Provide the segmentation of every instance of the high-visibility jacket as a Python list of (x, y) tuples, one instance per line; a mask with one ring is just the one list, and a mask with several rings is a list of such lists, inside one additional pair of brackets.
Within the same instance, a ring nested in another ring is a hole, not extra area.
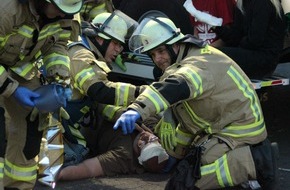
[[(30, 80), (38, 74), (37, 65), (36, 61), (42, 58), (46, 70), (47, 76), (54, 76), (57, 72), (59, 76), (69, 77), (69, 58), (67, 54), (67, 50), (66, 45), (69, 39), (75, 40), (78, 35), (79, 29), (73, 30), (73, 28), (79, 27), (79, 23), (72, 20), (72, 16), (67, 16), (67, 18), (59, 19), (51, 19), (43, 20), (37, 13), (32, 0), (29, 0), (28, 3), (21, 4), (16, 0), (2, 0), (0, 7), (0, 21), (1, 23), (0, 32), (0, 93), (8, 98), (18, 85), (16, 81), (8, 77), (7, 71), (2, 67), (5, 66), (26, 80)], [(71, 32), (73, 31), (77, 31), (76, 33)]]
[(91, 99), (99, 103), (108, 104), (119, 106), (126, 106), (138, 96), (140, 88), (128, 83), (116, 82), (109, 81), (107, 77), (108, 73), (111, 71), (107, 64), (103, 61), (106, 61), (97, 48), (86, 38), (88, 41), (88, 47), (82, 43), (76, 43), (69, 48), (69, 54), (71, 62), (71, 66), (70, 75), (72, 80), (73, 88), (74, 86), (72, 99), (80, 99), (84, 96), (88, 95)]
[(240, 68), (240, 67), (225, 55), (213, 47), (207, 46), (203, 48), (181, 44), (176, 63), (167, 68), (164, 73), (159, 82), (155, 82), (145, 89), (132, 104), (128, 106), (128, 109), (133, 109), (139, 112), (143, 120), (172, 106), (175, 115), (180, 125), (181, 131), (194, 135), (191, 137), (193, 140), (195, 135), (202, 133), (219, 135), (232, 149), (242, 144), (255, 144), (260, 142), (266, 138), (267, 133), (260, 103), (256, 93), (249, 79)]
[(103, 56), (90, 40), (87, 37), (83, 36), (82, 40), (86, 40), (86, 42), (82, 41), (70, 43), (69, 46), (69, 55), (71, 62), (71, 68), (70, 72), (72, 87), (73, 85), (72, 94), (72, 100), (67, 105), (66, 110), (73, 118), (67, 122), (66, 127), (67, 127), (65, 137), (73, 143), (77, 143), (86, 146), (85, 140), (83, 136), (80, 132), (80, 128), (84, 123), (84, 121), (88, 122), (91, 126), (92, 124), (96, 125), (93, 120), (96, 120), (95, 112), (108, 120), (114, 120), (117, 112), (123, 107), (125, 107), (139, 95), (139, 87), (127, 83), (117, 82), (112, 82), (107, 79), (107, 75), (111, 70), (107, 65)]

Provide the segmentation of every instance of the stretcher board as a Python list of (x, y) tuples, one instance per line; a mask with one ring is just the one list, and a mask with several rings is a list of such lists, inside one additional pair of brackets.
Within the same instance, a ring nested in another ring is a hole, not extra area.
[[(63, 164), (64, 160), (64, 149), (63, 142), (62, 133), (59, 127), (57, 125), (56, 127), (50, 128), (47, 132), (44, 137), (47, 139), (47, 152), (45, 156), (44, 158), (42, 153), (39, 154), (43, 156), (38, 158), (40, 159), (38, 166), (38, 181), (42, 184), (50, 187), (53, 189), (55, 188), (57, 179), (57, 176)], [(42, 151), (44, 150), (39, 150)]]

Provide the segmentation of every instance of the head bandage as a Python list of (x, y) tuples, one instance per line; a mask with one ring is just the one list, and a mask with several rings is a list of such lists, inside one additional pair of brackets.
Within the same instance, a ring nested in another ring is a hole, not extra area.
[(140, 164), (143, 165), (143, 161), (144, 162), (156, 156), (158, 156), (158, 164), (168, 159), (169, 157), (169, 156), (166, 152), (164, 148), (158, 143), (149, 143), (145, 145), (141, 151), (140, 156), (138, 158)]

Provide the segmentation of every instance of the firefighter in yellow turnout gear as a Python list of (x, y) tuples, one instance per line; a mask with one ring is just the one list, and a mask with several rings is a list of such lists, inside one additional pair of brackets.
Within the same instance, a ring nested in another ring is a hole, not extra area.
[(71, 60), (71, 77), (74, 88), (73, 91), (73, 99), (78, 99), (87, 95), (91, 98), (101, 103), (122, 106), (127, 106), (131, 100), (135, 99), (136, 94), (139, 89), (135, 86), (130, 84), (118, 82), (112, 82), (107, 79), (107, 74), (110, 70), (109, 66), (123, 50), (123, 46), (125, 43), (125, 38), (128, 34), (128, 30), (138, 23), (119, 11), (115, 11), (114, 13), (103, 13), (99, 15), (90, 23), (82, 23), (82, 32), (83, 34), (81, 42), (70, 45), (69, 52)]
[(65, 161), (64, 166), (73, 165), (81, 162), (85, 159), (87, 151), (87, 144), (86, 140), (80, 131), (82, 127), (90, 127), (95, 128), (97, 124), (95, 122), (100, 115), (110, 120), (114, 117), (116, 111), (120, 111), (121, 107), (125, 107), (139, 95), (140, 88), (127, 83), (109, 81), (107, 76), (110, 71), (110, 65), (123, 50), (123, 46), (125, 43), (125, 37), (130, 35), (129, 31), (133, 31), (137, 26), (137, 22), (133, 20), (118, 10), (112, 13), (102, 13), (98, 15), (90, 22), (82, 21), (82, 32), (81, 41), (69, 44), (69, 54), (71, 61), (71, 70), (70, 74), (73, 87), (73, 91), (72, 100), (68, 102), (66, 110), (70, 116), (70, 120), (64, 120), (62, 123), (65, 129), (64, 136), (72, 150), (65, 149)]
[[(168, 182), (166, 189), (217, 189), (230, 186), (235, 186), (250, 179), (257, 179), (263, 189), (277, 189), (275, 178), (275, 168), (270, 144), (267, 138), (267, 133), (259, 100), (250, 80), (235, 62), (213, 47), (203, 45), (203, 43), (190, 35), (183, 35), (169, 18), (148, 15), (140, 23), (138, 27), (129, 40), (129, 47), (133, 50), (149, 54), (157, 66), (164, 71), (159, 82), (154, 82), (143, 91), (121, 116), (114, 125), (114, 129), (122, 128), (124, 134), (131, 133), (134, 129), (134, 123), (139, 119), (144, 120), (148, 117), (171, 108), (177, 120), (176, 137), (167, 139), (170, 141), (176, 140), (176, 146), (171, 148), (173, 152), (181, 157), (187, 156), (177, 166), (178, 170)], [(197, 147), (191, 149), (190, 145)]]
[(38, 131), (38, 119), (30, 121), (30, 114), (34, 106), (34, 99), (39, 98), (39, 94), (32, 92), (41, 85), (39, 77), (38, 62), (42, 58), (48, 81), (58, 83), (64, 84), (69, 77), (69, 59), (67, 51), (67, 46), (68, 40), (75, 40), (79, 33), (79, 23), (73, 21), (73, 15), (80, 11), (83, 4), (83, 0), (65, 0), (61, 1), (47, 0), (2, 0), (0, 7), (0, 18), (1, 22), (0, 35), (0, 94), (4, 99), (4, 107), (8, 114), (11, 118), (6, 123), (8, 131), (6, 152), (4, 166), (4, 183), (5, 189), (33, 189), (37, 176), (37, 164), (34, 158), (38, 154), (42, 135), (42, 131)]

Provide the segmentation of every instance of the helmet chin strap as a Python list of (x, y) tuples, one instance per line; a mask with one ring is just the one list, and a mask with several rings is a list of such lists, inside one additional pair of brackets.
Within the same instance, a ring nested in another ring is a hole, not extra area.
[[(178, 55), (177, 55), (173, 49), (172, 45), (165, 45), (166, 49), (167, 50), (171, 60), (171, 64), (170, 62), (171, 65), (176, 62), (177, 58)], [(163, 72), (155, 63), (155, 66), (153, 70), (153, 71), (154, 78), (157, 82), (161, 76), (163, 73)], [(147, 54), (153, 61), (152, 56), (149, 56), (151, 55), (147, 53)]]
[(171, 59), (171, 65), (176, 62), (177, 58), (178, 54), (177, 56), (177, 52), (176, 54), (175, 51), (173, 49), (172, 45), (165, 45), (166, 48), (168, 52)]
[(103, 44), (101, 45), (99, 44), (95, 38), (96, 37), (89, 37), (89, 38), (91, 41), (97, 48), (103, 56), (104, 58), (106, 53), (106, 52), (111, 41), (111, 38), (110, 40), (104, 39), (103, 40)]

